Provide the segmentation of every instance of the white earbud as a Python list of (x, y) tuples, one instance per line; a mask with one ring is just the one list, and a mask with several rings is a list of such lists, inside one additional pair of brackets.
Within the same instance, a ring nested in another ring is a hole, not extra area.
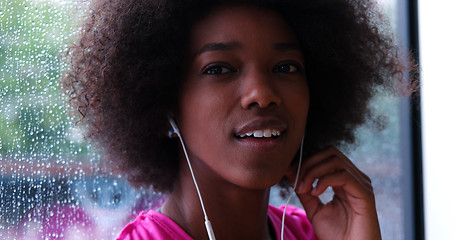
[(168, 120), (172, 128), (169, 132), (169, 137), (172, 137), (173, 134), (177, 134), (177, 136), (180, 136), (180, 132), (177, 126), (177, 125), (173, 119), (174, 118), (169, 117)]

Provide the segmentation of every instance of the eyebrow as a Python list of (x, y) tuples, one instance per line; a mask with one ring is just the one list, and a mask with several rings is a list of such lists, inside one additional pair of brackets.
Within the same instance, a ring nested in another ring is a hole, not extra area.
[[(231, 41), (233, 42), (221, 43), (209, 43), (205, 45), (196, 52), (196, 56), (208, 51), (224, 51), (238, 49), (242, 48), (243, 44), (237, 41)], [(299, 44), (295, 42), (286, 42), (282, 43), (276, 43), (272, 44), (272, 48), (280, 51), (295, 50), (301, 50), (301, 48)]]
[(229, 50), (238, 49), (242, 47), (242, 45), (241, 43), (237, 41), (232, 41), (234, 42), (220, 43), (209, 43), (205, 45), (200, 49), (196, 52), (196, 55), (200, 55), (201, 54), (208, 51), (224, 51)]

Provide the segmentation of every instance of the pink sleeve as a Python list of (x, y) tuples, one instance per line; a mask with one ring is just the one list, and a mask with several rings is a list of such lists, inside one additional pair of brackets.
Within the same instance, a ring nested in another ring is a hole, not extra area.
[(176, 239), (187, 240), (193, 240), (188, 234), (169, 218), (162, 214), (152, 210), (147, 213), (141, 212), (137, 218), (132, 222), (125, 226), (125, 227), (116, 239), (117, 240), (151, 240), (149, 239), (158, 240), (172, 240)]
[[(293, 239), (298, 240), (317, 240), (316, 236), (304, 210), (293, 206), (289, 205), (286, 211), (285, 224), (284, 239), (289, 240)], [(281, 235), (281, 222), (282, 216), (284, 209), (284, 204), (278, 208), (272, 206), (268, 207), (270, 212), (269, 217), (273, 225), (278, 239), (280, 239)]]
[(150, 228), (146, 230), (144, 226), (151, 225), (146, 223), (148, 222), (146, 214), (147, 213), (141, 212), (137, 218), (132, 222), (125, 226), (121, 233), (119, 235), (116, 239), (117, 240), (133, 240), (152, 239)]

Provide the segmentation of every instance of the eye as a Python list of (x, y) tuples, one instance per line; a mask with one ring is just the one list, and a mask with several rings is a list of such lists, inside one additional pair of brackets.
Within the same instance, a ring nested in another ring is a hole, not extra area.
[(277, 67), (273, 69), (273, 72), (280, 73), (294, 73), (300, 71), (300, 67), (295, 64), (289, 63), (284, 63), (286, 64), (281, 64), (277, 66)]
[(233, 72), (233, 70), (227, 67), (220, 65), (210, 65), (203, 69), (203, 74), (219, 75), (224, 74), (231, 72)]

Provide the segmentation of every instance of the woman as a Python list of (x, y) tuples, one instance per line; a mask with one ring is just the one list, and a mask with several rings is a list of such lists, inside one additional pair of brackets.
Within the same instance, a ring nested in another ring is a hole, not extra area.
[[(372, 116), (367, 104), (379, 87), (392, 91), (400, 83), (406, 66), (397, 59), (397, 50), (381, 25), (383, 19), (376, 13), (374, 4), (366, 1), (321, 0), (317, 1), (183, 1), (95, 1), (90, 17), (84, 26), (80, 41), (72, 50), (72, 68), (64, 80), (64, 86), (71, 98), (70, 102), (81, 114), (88, 127), (89, 135), (105, 152), (110, 160), (125, 173), (132, 184), (139, 186), (152, 186), (155, 190), (169, 193), (168, 198), (159, 210), (143, 213), (123, 230), (118, 239), (207, 239), (211, 233), (220, 239), (295, 239), (381, 239), (371, 180), (336, 148), (355, 142), (354, 130)], [(290, 207), (282, 226), (280, 221), (284, 210), (268, 205), (269, 188), (280, 182), (285, 187), (295, 180), (297, 184), (296, 193), (306, 211)], [(330, 185), (335, 193), (333, 200), (324, 206), (317, 197)], [(206, 230), (203, 218), (209, 219), (214, 230)]]

